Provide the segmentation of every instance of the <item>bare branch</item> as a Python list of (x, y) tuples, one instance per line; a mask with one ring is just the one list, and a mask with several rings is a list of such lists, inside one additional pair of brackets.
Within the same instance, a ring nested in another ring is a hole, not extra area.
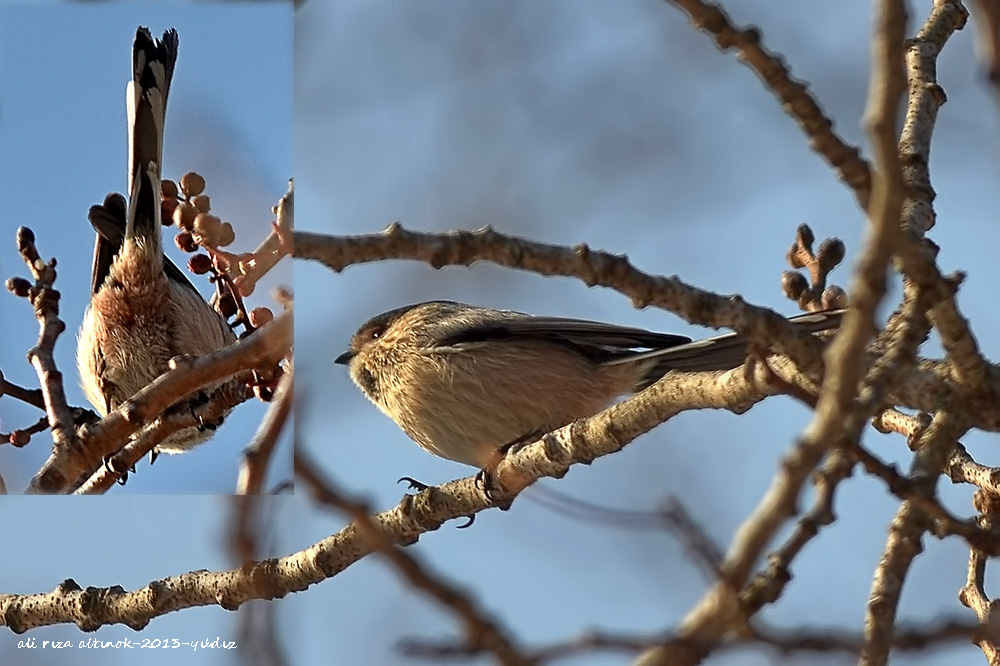
[[(895, 627), (895, 616), (904, 581), (910, 565), (915, 557), (922, 551), (921, 539), (929, 524), (929, 517), (920, 504), (912, 500), (904, 500), (890, 526), (890, 531), (883, 556), (876, 570), (867, 609), (865, 625), (865, 642), (859, 663), (867, 665), (887, 663)], [(933, 496), (938, 478), (956, 441), (961, 434), (962, 426), (951, 412), (943, 410), (936, 414), (928, 428), (921, 434), (911, 472), (911, 478), (918, 493), (929, 498)]]
[[(1000, 663), (1000, 614), (996, 613), (997, 603), (989, 598), (985, 589), (985, 575), (988, 553), (973, 547), (970, 552), (966, 584), (959, 593), (959, 600), (966, 606), (972, 609), (981, 623), (990, 627), (992, 631), (982, 632), (972, 639), (982, 649), (990, 664)], [(979, 523), (986, 528), (997, 527), (1000, 514), (1000, 496), (988, 491), (978, 490), (974, 497), (974, 504), (981, 514)]]
[(49, 493), (66, 492), (75, 480), (92, 469), (106, 456), (114, 452), (122, 442), (192, 392), (232, 376), (259, 367), (268, 367), (275, 364), (288, 353), (292, 343), (292, 311), (286, 311), (247, 338), (217, 352), (197, 359), (185, 360), (166, 372), (94, 426), (85, 427), (81, 432), (79, 450), (70, 451), (57, 447), (29, 485), (28, 493)]
[(268, 465), (279, 437), (287, 424), (291, 415), (294, 397), (293, 384), (293, 371), (291, 367), (282, 377), (272, 403), (254, 437), (244, 451), (244, 461), (241, 467), (236, 493), (241, 495), (261, 493)]
[(59, 293), (53, 286), (56, 278), (55, 261), (43, 262), (35, 245), (35, 234), (27, 227), (19, 227), (17, 234), (18, 251), (35, 279), (35, 283), (29, 290), (27, 295), (33, 306), (40, 326), (38, 342), (28, 352), (28, 358), (39, 377), (47, 418), (52, 430), (55, 449), (75, 449), (79, 444), (72, 414), (66, 399), (61, 373), (56, 366), (54, 358), (54, 349), (57, 338), (65, 331), (65, 324), (59, 317)]

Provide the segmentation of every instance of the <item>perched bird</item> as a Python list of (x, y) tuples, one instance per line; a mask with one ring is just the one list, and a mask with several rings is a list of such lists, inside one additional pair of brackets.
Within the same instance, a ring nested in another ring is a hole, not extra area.
[[(78, 337), (77, 362), (84, 393), (103, 417), (168, 369), (168, 360), (177, 355), (202, 356), (232, 344), (237, 339), (225, 319), (209, 306), (181, 270), (163, 255), (161, 232), (161, 177), (163, 132), (167, 97), (177, 55), (178, 35), (172, 28), (163, 34), (162, 40), (155, 40), (146, 27), (138, 28), (133, 47), (133, 77), (127, 92), (129, 139), (128, 205), (120, 194), (109, 194), (103, 204), (91, 207), (88, 217), (97, 234), (93, 266), (91, 299)], [(198, 426), (179, 431), (158, 444), (157, 452), (179, 453), (210, 438), (213, 428)], [(207, 388), (198, 399), (205, 400), (237, 380)]]
[[(365, 322), (352, 338), (348, 350), (334, 360), (349, 367), (351, 377), (364, 394), (426, 451), (450, 460), (486, 469), (506, 446), (545, 433), (601, 411), (620, 396), (645, 389), (668, 372), (724, 370), (740, 367), (748, 355), (748, 341), (734, 333), (694, 342), (687, 337), (591, 321), (531, 315), (511, 311), (483, 308), (450, 301), (429, 301), (384, 312)], [(789, 319), (805, 331), (818, 332), (838, 327), (843, 310), (802, 315)]]

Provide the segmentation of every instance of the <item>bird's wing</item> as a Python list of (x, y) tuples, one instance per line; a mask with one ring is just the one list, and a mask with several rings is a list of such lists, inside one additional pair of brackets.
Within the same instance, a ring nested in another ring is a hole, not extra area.
[[(110, 271), (111, 264), (121, 248), (124, 241), (126, 224), (126, 206), (124, 197), (117, 193), (111, 193), (105, 199), (103, 204), (95, 205), (90, 208), (88, 218), (97, 235), (92, 270), (92, 293), (96, 293), (104, 283)], [(164, 255), (164, 272), (169, 279), (187, 287), (195, 293), (201, 295), (181, 269)]]
[(652, 332), (648, 330), (578, 319), (527, 315), (513, 312), (505, 312), (506, 319), (486, 323), (471, 323), (437, 341), (435, 348), (459, 348), (482, 342), (529, 340), (547, 341), (572, 347), (596, 362), (606, 362), (621, 356), (634, 355), (636, 349), (664, 349), (690, 342), (690, 338), (685, 336)]

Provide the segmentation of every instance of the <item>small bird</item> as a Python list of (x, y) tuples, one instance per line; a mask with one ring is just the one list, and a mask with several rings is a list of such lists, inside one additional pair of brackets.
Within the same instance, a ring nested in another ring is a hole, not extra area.
[[(512, 311), (483, 308), (450, 301), (429, 301), (395, 309), (378, 315), (364, 323), (353, 336), (348, 350), (336, 358), (334, 363), (348, 365), (351, 377), (362, 392), (424, 450), (441, 457), (485, 470), (509, 444), (520, 443), (601, 411), (623, 395), (641, 391), (671, 371), (711, 371), (738, 368), (748, 356), (748, 340), (732, 333), (694, 342), (688, 337), (592, 321), (532, 315)], [(789, 320), (802, 329), (814, 333), (838, 327), (843, 310), (800, 315)]]
[[(133, 76), (127, 91), (129, 139), (128, 205), (120, 194), (110, 193), (102, 204), (91, 207), (88, 217), (97, 234), (94, 256), (90, 303), (78, 336), (77, 363), (85, 395), (103, 417), (167, 370), (170, 358), (180, 355), (202, 356), (235, 343), (236, 337), (224, 318), (209, 306), (181, 270), (163, 255), (161, 232), (161, 179), (163, 132), (167, 97), (177, 55), (178, 37), (174, 29), (165, 32), (161, 40), (155, 40), (146, 27), (138, 28), (133, 46)], [(154, 452), (180, 453), (208, 439), (215, 427), (196, 426), (177, 432), (158, 445)], [(198, 400), (206, 400), (223, 388), (235, 388), (236, 379), (206, 389)]]

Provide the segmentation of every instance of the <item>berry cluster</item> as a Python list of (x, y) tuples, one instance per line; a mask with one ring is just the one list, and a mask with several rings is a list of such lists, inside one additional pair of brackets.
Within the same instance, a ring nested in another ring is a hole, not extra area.
[[(210, 212), (211, 204), (209, 196), (204, 193), (206, 183), (204, 177), (195, 172), (188, 172), (179, 180), (179, 187), (173, 180), (163, 180), (161, 184), (161, 208), (163, 225), (173, 224), (180, 230), (175, 239), (176, 244), (183, 252), (194, 253), (188, 262), (188, 269), (193, 273), (199, 275), (210, 273), (219, 290), (212, 304), (227, 319), (237, 316), (233, 324), (245, 324), (247, 333), (273, 319), (273, 314), (267, 307), (259, 307), (247, 312), (242, 303), (241, 295), (228, 274), (230, 260), (236, 256), (219, 250), (235, 241), (234, 227)], [(201, 246), (208, 254), (196, 253)]]
[(205, 180), (201, 175), (195, 172), (188, 172), (180, 180), (180, 189), (172, 180), (163, 180), (161, 186), (161, 199), (163, 225), (168, 225), (172, 221), (180, 230), (174, 241), (182, 251), (193, 252), (200, 246), (211, 248), (226, 247), (235, 240), (235, 233), (231, 224), (210, 213), (210, 197), (204, 194)]

